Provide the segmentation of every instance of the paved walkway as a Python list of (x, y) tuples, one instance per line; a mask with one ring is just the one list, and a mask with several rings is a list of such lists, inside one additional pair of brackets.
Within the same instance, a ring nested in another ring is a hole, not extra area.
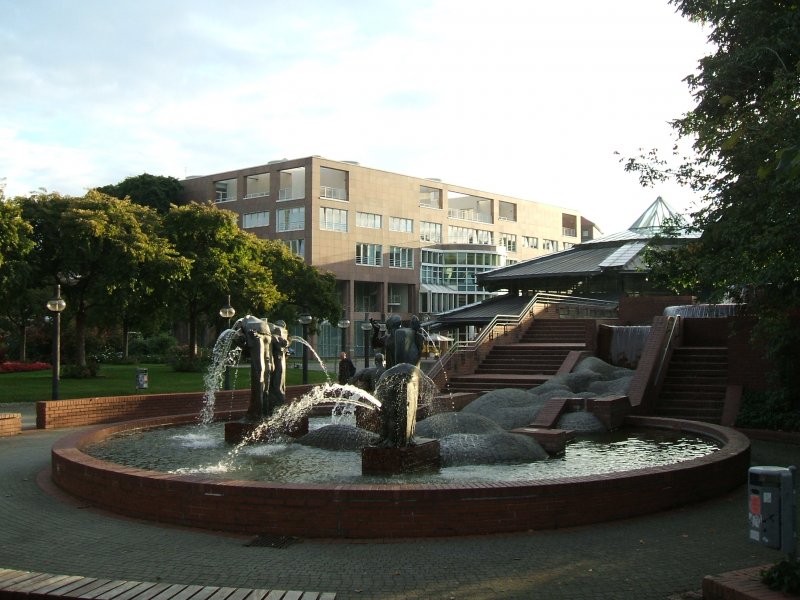
[[(373, 598), (392, 600), (405, 598), (438, 599), (516, 598), (577, 599), (659, 599), (698, 598), (703, 576), (776, 561), (780, 558), (776, 552), (748, 542), (746, 487), (713, 501), (657, 515), (573, 529), (481, 537), (375, 542), (300, 540), (283, 548), (245, 545), (252, 538), (151, 524), (104, 514), (54, 491), (47, 475), (50, 445), (69, 431), (29, 431), (17, 436), (0, 438), (0, 567), (92, 577), (254, 588), (300, 589), (336, 592), (338, 600)], [(800, 446), (754, 442), (753, 464), (785, 465), (800, 462)], [(3, 410), (18, 410), (4, 404)]]

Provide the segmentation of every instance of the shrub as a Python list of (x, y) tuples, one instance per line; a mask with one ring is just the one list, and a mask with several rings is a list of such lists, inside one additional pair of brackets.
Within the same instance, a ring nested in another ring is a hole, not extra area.
[(787, 558), (769, 568), (761, 571), (762, 582), (766, 584), (771, 590), (781, 591), (785, 594), (796, 594), (800, 593), (800, 562)]
[(96, 377), (99, 372), (100, 364), (95, 361), (88, 361), (86, 366), (84, 367), (76, 365), (62, 365), (60, 375), (62, 379), (84, 379)]
[(194, 358), (190, 358), (188, 352), (188, 346), (176, 346), (170, 356), (168, 362), (175, 372), (203, 372), (208, 368), (209, 360), (207, 355), (207, 351), (200, 349), (197, 353)]
[(790, 394), (780, 388), (770, 390), (746, 390), (743, 395), (742, 405), (736, 420), (736, 426), (742, 428), (788, 431), (800, 431), (800, 412), (792, 407)]

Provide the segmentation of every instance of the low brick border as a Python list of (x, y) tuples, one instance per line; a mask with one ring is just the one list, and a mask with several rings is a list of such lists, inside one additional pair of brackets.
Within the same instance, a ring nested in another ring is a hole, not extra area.
[[(140, 394), (124, 396), (93, 397), (76, 399), (41, 401), (36, 403), (38, 429), (50, 429), (82, 426), (191, 413), (199, 414), (204, 404), (204, 392), (183, 392), (166, 394)], [(250, 389), (216, 391), (216, 403), (215, 414), (229, 418), (232, 413), (246, 409), (249, 403)], [(303, 397), (314, 385), (307, 384), (287, 387), (286, 398), (290, 401)]]
[(743, 484), (746, 480), (750, 451), (749, 438), (734, 430), (709, 424), (650, 417), (628, 417), (625, 423), (630, 425), (672, 429), (697, 433), (717, 439), (724, 447), (709, 455), (676, 464), (619, 473), (528, 482), (448, 485), (443, 484), (383, 485), (337, 485), (291, 484), (207, 479), (196, 475), (172, 475), (118, 465), (90, 457), (80, 450), (87, 445), (124, 430), (194, 422), (196, 414), (112, 424), (72, 433), (54, 444), (51, 455), (53, 481), (65, 491), (101, 508), (127, 515), (156, 521), (231, 532), (331, 538), (402, 538), (486, 534), (571, 527), (653, 513), (713, 497)]
[(0, 413), (0, 436), (8, 436), (20, 434), (22, 430), (22, 413)]
[(702, 584), (703, 600), (784, 600), (797, 596), (789, 596), (780, 591), (770, 590), (766, 584), (762, 583), (760, 575), (761, 571), (770, 567), (772, 565), (763, 565), (729, 572), (718, 575), (705, 577)]

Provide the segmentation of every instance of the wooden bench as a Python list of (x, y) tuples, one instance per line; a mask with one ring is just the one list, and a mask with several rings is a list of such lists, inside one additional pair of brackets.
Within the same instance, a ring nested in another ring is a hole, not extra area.
[(8, 569), (0, 569), (0, 599), (6, 600), (27, 599), (47, 599), (51, 598), (93, 600), (334, 600), (337, 594), (328, 592), (324, 593), (292, 590), (276, 590), (224, 587), (102, 579), (77, 576), (57, 575)]

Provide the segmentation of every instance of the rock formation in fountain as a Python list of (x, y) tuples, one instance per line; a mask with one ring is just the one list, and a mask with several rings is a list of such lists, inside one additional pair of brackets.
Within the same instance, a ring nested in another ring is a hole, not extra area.
[(311, 431), (296, 441), (300, 444), (334, 451), (359, 451), (370, 444), (374, 439), (374, 433), (348, 424), (331, 424)]
[[(529, 425), (549, 399), (555, 397), (597, 397), (626, 394), (634, 371), (613, 366), (595, 357), (587, 357), (580, 362), (572, 373), (555, 377), (546, 383), (530, 390), (507, 388), (493, 390), (482, 395), (459, 412), (440, 412), (416, 423), (414, 430), (418, 436), (439, 440), (442, 467), (507, 463), (522, 463), (545, 459), (548, 455), (533, 438), (510, 432), (510, 430)], [(367, 446), (374, 437), (372, 433), (351, 425), (329, 425), (309, 433), (297, 441), (302, 444), (333, 450), (358, 451)], [(590, 413), (580, 411), (564, 413), (556, 427), (587, 433), (605, 432), (605, 427)], [(400, 409), (409, 400), (401, 383), (411, 376), (412, 365), (401, 362), (402, 372), (397, 382), (399, 403), (382, 417), (382, 425), (391, 427), (408, 425)], [(375, 394), (385, 403), (390, 393), (390, 386)]]
[[(613, 366), (595, 357), (586, 357), (578, 364), (573, 372), (553, 377), (547, 382), (530, 390), (507, 388), (497, 389), (482, 395), (463, 409), (463, 413), (485, 416), (507, 430), (524, 427), (534, 421), (539, 411), (549, 399), (556, 397), (582, 397), (587, 398), (622, 395), (626, 394), (634, 374), (632, 370)], [(559, 428), (575, 430), (588, 433), (606, 430), (592, 414), (582, 413), (564, 413), (556, 426)]]

